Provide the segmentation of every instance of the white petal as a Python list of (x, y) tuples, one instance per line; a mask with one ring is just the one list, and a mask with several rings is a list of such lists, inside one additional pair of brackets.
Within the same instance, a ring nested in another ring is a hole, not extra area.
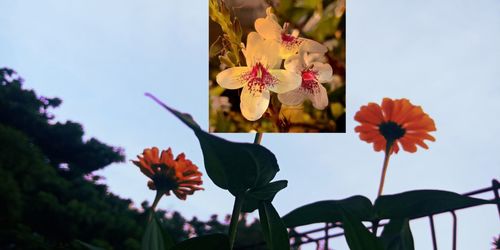
[(247, 66), (252, 66), (259, 62), (267, 68), (279, 68), (281, 64), (281, 58), (277, 52), (279, 49), (279, 43), (274, 41), (268, 40), (264, 40), (258, 33), (254, 32), (250, 32), (247, 38), (247, 46), (244, 52), (245, 58), (246, 58)]
[(251, 91), (247, 88), (243, 88), (243, 90), (240, 99), (240, 107), (242, 114), (247, 120), (254, 121), (260, 119), (268, 107), (270, 98), (270, 92), (267, 90), (262, 91), (264, 92)]
[(233, 67), (231, 68), (226, 69), (218, 74), (217, 73), (216, 79), (217, 83), (222, 87), (228, 89), (237, 89), (243, 87), (244, 83), (246, 82), (242, 79), (242, 75), (250, 71), (252, 69), (248, 67)]
[(269, 71), (271, 75), (276, 78), (277, 82), (273, 85), (268, 87), (268, 89), (274, 92), (279, 93), (284, 93), (295, 89), (299, 87), (302, 79), (300, 75), (294, 72), (286, 70), (278, 69), (271, 69)]
[(266, 39), (273, 40), (279, 42), (281, 38), (282, 29), (281, 27), (276, 20), (276, 18), (274, 14), (270, 13), (267, 14), (269, 15), (265, 18), (259, 18), (255, 21), (254, 26), (255, 24), (255, 29), (260, 35)]
[(300, 49), (300, 44), (298, 43), (294, 45), (286, 45), (282, 43), (280, 43), (279, 54), (281, 58), (286, 59), (298, 53)]
[(325, 88), (320, 84), (319, 85), (319, 91), (312, 93), (307, 93), (308, 100), (309, 99), (310, 99), (313, 105), (316, 109), (323, 110), (327, 105), (328, 107), (328, 96)]
[(310, 65), (315, 62), (320, 62), (324, 63), (327, 62), (327, 58), (324, 55), (324, 53), (308, 53), (302, 52), (306, 55), (304, 55), (304, 60), (306, 64), (306, 65)]
[(323, 63), (316, 62), (312, 64), (313, 66), (313, 70), (318, 72), (318, 79), (319, 83), (323, 83), (328, 81), (332, 78), (333, 72), (331, 65)]
[(288, 105), (295, 106), (300, 104), (303, 103), (305, 97), (303, 92), (298, 88), (296, 89), (285, 93), (279, 94), (278, 93), (278, 98), (281, 103)]
[(289, 57), (289, 58), (285, 60), (284, 67), (287, 70), (300, 74), (304, 68), (305, 65), (300, 54), (295, 55)]
[(310, 39), (301, 38), (297, 38), (301, 40), (301, 47), (300, 49), (306, 52), (311, 53), (326, 53), (328, 50), (328, 48), (320, 43)]
[(247, 66), (251, 67), (252, 66), (256, 63), (255, 61), (254, 54), (257, 52), (259, 48), (257, 47), (260, 43), (262, 39), (260, 35), (255, 32), (251, 32), (247, 35), (247, 39), (246, 46), (242, 51), (245, 57)]

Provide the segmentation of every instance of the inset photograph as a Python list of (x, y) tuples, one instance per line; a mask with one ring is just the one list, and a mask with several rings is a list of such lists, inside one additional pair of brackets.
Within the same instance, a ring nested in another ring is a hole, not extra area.
[(286, 133), (345, 132), (345, 85), (346, 59), (345, 0), (308, 1), (272, 0), (247, 1), (241, 0), (209, 0), (209, 124), (210, 132), (269, 132)]

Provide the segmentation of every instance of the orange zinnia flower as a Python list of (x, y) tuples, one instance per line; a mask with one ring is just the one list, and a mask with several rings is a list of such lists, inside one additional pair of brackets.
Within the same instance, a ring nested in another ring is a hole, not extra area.
[(424, 140), (435, 141), (435, 138), (428, 133), (432, 131), (437, 131), (433, 119), (423, 112), (422, 107), (411, 104), (409, 100), (403, 98), (394, 100), (388, 98), (384, 98), (381, 106), (375, 103), (371, 103), (362, 107), (355, 115), (354, 119), (362, 124), (354, 128), (359, 134), (360, 139), (373, 144), (374, 150), (379, 151), (383, 150), (386, 151), (390, 148), (390, 153), (398, 153), (400, 145), (406, 151), (413, 153), (417, 151), (416, 144), (426, 149), (429, 147), (424, 143)]
[(157, 147), (144, 149), (142, 156), (138, 154), (138, 160), (132, 162), (140, 168), (141, 172), (151, 179), (148, 183), (148, 187), (153, 190), (157, 190), (160, 194), (170, 195), (171, 190), (180, 200), (185, 200), (187, 196), (192, 194), (198, 190), (204, 190), (200, 186), (202, 183), (201, 177), (202, 173), (198, 171), (198, 167), (185, 157), (184, 153), (179, 154), (174, 161), (172, 152), (170, 148), (161, 151), (161, 156)]

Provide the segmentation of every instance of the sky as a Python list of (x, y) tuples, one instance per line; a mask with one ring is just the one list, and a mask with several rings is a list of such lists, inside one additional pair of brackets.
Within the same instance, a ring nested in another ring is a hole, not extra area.
[[(390, 194), (416, 189), (439, 189), (462, 193), (488, 186), (500, 175), (500, 138), (497, 134), (500, 108), (500, 0), (468, 1), (444, 0), (435, 1), (347, 1), (347, 134), (265, 134), (261, 143), (275, 153), (281, 169), (276, 178), (289, 180), (289, 186), (278, 194), (273, 203), (282, 216), (297, 207), (319, 200), (340, 199), (359, 194), (375, 200), (384, 154), (374, 152), (371, 146), (360, 140), (353, 130), (357, 123), (352, 118), (359, 107), (369, 102), (381, 102), (383, 97), (407, 98), (424, 109), (435, 121), (438, 130), (433, 134), (437, 139), (428, 150), (419, 149), (415, 154), (403, 152), (392, 156), (383, 193)], [(51, 0), (44, 1), (0, 0), (0, 67), (6, 66), (14, 69), (26, 80), (25, 87), (35, 89), (39, 95), (63, 98), (63, 104), (54, 112), (61, 121), (72, 120), (83, 124), (87, 138), (95, 137), (109, 144), (123, 147), (129, 161), (147, 147), (173, 148), (174, 154), (183, 152), (204, 171), (202, 153), (195, 135), (178, 120), (143, 95), (150, 91), (172, 107), (191, 114), (202, 127), (208, 128), (208, 4), (204, 1), (167, 1), (97, 0), (75, 1)], [(492, 238), (500, 233), (499, 215), (494, 205), (458, 211), (458, 249), (489, 249)], [(231, 212), (233, 200), (228, 192), (217, 188), (204, 174), (204, 190), (183, 201), (168, 197), (160, 201), (159, 208), (180, 211), (185, 217), (207, 219), (213, 214), (225, 215)], [(99, 172), (112, 192), (134, 201), (137, 206), (144, 200), (152, 201), (155, 194), (146, 188), (147, 180), (131, 162), (114, 164)], [(439, 249), (451, 249), (451, 215), (446, 214), (435, 217)], [(411, 222), (417, 249), (432, 249), (427, 219)], [(223, 134), (224, 138), (234, 141), (252, 142), (253, 134)], [(344, 239), (334, 239), (330, 245), (335, 249), (347, 249)]]

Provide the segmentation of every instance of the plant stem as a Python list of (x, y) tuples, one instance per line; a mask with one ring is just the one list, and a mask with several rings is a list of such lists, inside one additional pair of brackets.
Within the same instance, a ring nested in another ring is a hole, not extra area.
[(241, 196), (236, 196), (231, 217), (229, 229), (229, 233), (230, 249), (233, 249), (233, 247), (236, 237), (237, 228), (242, 207), (243, 203), (243, 200)]
[(379, 186), (378, 193), (377, 197), (381, 196), (383, 189), (385, 181), (385, 178), (388, 166), (389, 160), (391, 153), (393, 145), (393, 141), (388, 141), (386, 147), (385, 155), (384, 160), (382, 172)]
[(153, 213), (154, 215), (157, 206), (164, 193), (158, 190), (155, 196), (155, 198), (153, 204), (150, 208), (149, 221), (153, 218)]
[(254, 144), (260, 144), (262, 140), (263, 133), (257, 132), (259, 133), (256, 133), (254, 141)]
[(151, 207), (151, 210), (154, 211), (155, 211), (158, 204), (164, 193), (160, 191), (157, 191), (153, 204)]

